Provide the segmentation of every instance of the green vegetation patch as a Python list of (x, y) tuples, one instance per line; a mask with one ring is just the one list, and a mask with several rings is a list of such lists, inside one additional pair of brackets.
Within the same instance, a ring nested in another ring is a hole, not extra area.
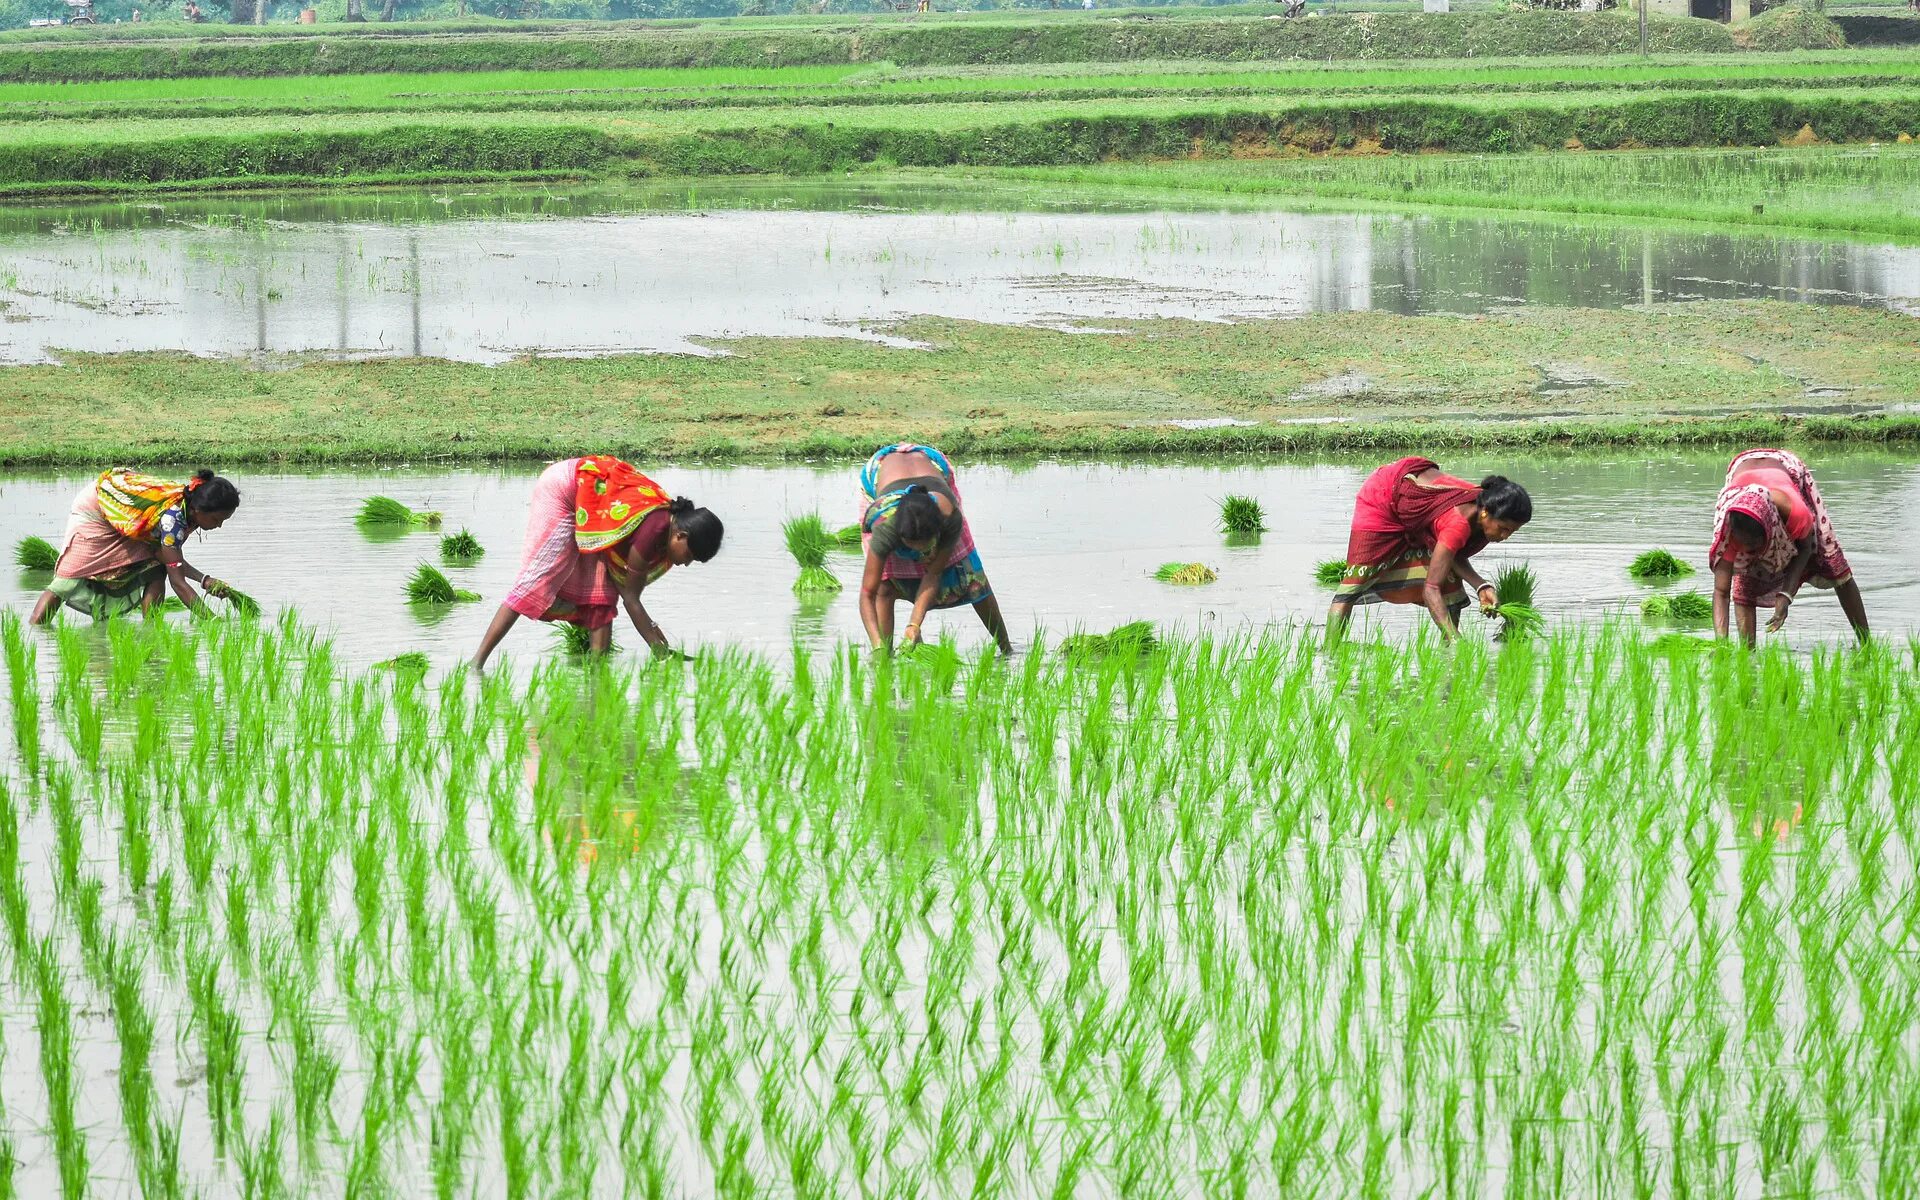
[(1628, 567), (1628, 572), (1633, 578), (1643, 580), (1666, 580), (1683, 577), (1694, 573), (1695, 567), (1663, 549), (1646, 550), (1637, 556)]
[(16, 566), (28, 571), (43, 572), (53, 571), (57, 565), (58, 551), (50, 542), (37, 536), (30, 535), (20, 539), (15, 548), (14, 559)]

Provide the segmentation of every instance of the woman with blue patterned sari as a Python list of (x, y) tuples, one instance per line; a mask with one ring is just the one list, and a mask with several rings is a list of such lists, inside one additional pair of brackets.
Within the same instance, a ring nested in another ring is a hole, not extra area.
[(962, 509), (950, 461), (934, 447), (899, 442), (877, 450), (861, 472), (861, 489), (866, 502), (860, 523), (866, 559), (859, 600), (861, 617), (874, 649), (892, 648), (895, 606), (901, 598), (912, 602), (912, 612), (901, 634), (907, 646), (920, 642), (923, 621), (931, 609), (971, 605), (1004, 654), (1012, 651), (1011, 641)]

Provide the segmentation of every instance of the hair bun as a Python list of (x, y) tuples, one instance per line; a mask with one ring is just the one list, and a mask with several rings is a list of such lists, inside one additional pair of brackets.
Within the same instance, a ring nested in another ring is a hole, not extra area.
[(1490, 474), (1481, 481), (1480, 487), (1484, 490), (1506, 486), (1511, 482), (1507, 477), (1497, 474)]
[(681, 515), (693, 511), (695, 507), (694, 502), (683, 496), (679, 496), (669, 501), (667, 508), (669, 515)]

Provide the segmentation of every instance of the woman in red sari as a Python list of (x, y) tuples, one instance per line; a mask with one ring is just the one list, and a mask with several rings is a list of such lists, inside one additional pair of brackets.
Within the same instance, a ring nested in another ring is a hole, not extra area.
[(1783, 450), (1755, 449), (1734, 457), (1718, 500), (1708, 562), (1715, 575), (1714, 624), (1716, 638), (1729, 636), (1729, 609), (1736, 611), (1740, 637), (1750, 647), (1756, 640), (1756, 605), (1771, 604), (1774, 612), (1766, 628), (1775, 633), (1785, 625), (1791, 603), (1803, 584), (1834, 590), (1860, 642), (1870, 636), (1864, 602), (1809, 469), (1797, 456)]
[(638, 634), (659, 654), (667, 651), (667, 638), (642, 605), (639, 594), (673, 567), (711, 560), (720, 548), (725, 528), (716, 515), (684, 498), (674, 498), (626, 462), (610, 456), (589, 456), (559, 461), (546, 468), (535, 485), (522, 560), (516, 581), (485, 634), (472, 662), (478, 671), (521, 615), (540, 621), (568, 621), (590, 630), (590, 647), (596, 654), (608, 649), (617, 602), (626, 610)]
[(1471, 557), (1488, 544), (1505, 541), (1532, 518), (1532, 504), (1525, 489), (1502, 476), (1489, 476), (1477, 486), (1443, 473), (1431, 459), (1412, 455), (1379, 468), (1368, 477), (1357, 497), (1347, 556), (1347, 570), (1329, 612), (1329, 634), (1335, 637), (1344, 630), (1354, 605), (1377, 602), (1424, 604), (1444, 636), (1455, 636), (1457, 616), (1468, 603), (1462, 581), (1474, 587), (1484, 609), (1495, 604), (1493, 588), (1472, 568)]

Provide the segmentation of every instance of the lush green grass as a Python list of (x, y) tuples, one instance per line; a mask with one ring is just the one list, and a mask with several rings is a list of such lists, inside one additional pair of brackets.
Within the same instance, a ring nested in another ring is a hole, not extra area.
[[(1419, 1176), (1462, 1196), (1659, 1195), (1676, 1176), (1696, 1195), (1811, 1195), (1815, 1180), (1919, 1176), (1911, 950), (1920, 928), (1911, 864), (1920, 852), (1920, 669), (1905, 649), (1665, 653), (1619, 625), (1515, 643), (1355, 642), (1328, 656), (1311, 630), (1208, 641), (1124, 628), (1070, 654), (776, 657), (723, 647), (692, 662), (547, 664), (533, 681), (341, 669), (331, 645), (300, 625), (120, 623), (34, 634), (0, 617), (11, 762), (0, 782), (0, 997), (13, 1080), (0, 1143), (34, 1194), (265, 1195), (668, 1194), (696, 1179), (726, 1196), (921, 1196), (932, 1179), (979, 1196), (1380, 1196)], [(174, 1153), (184, 1125), (210, 1152)]]
[(1920, 237), (1920, 144), (1799, 150), (1499, 156), (1344, 157), (1299, 161), (1114, 164), (1013, 170), (1012, 177), (1087, 185), (1118, 184), (1182, 191), (1327, 201), (1363, 201), (1671, 219)]
[[(1357, 311), (1231, 324), (1128, 321), (1129, 334), (1096, 336), (923, 318), (896, 330), (936, 350), (899, 350), (848, 339), (743, 339), (719, 357), (641, 355), (524, 361), (493, 367), (433, 360), (316, 363), (266, 374), (240, 362), (166, 355), (64, 356), (66, 365), (10, 367), (8, 404), (0, 407), (0, 462), (357, 460), (550, 456), (554, 446), (602, 446), (659, 456), (807, 456), (908, 436), (957, 450), (1018, 452), (1403, 445), (1425, 439), (1470, 444), (1541, 444), (1578, 436), (1620, 442), (1770, 437), (1803, 425), (1760, 415), (1807, 406), (1805, 379), (1849, 389), (1850, 404), (1898, 403), (1920, 394), (1920, 357), (1912, 352), (1912, 317), (1861, 308), (1764, 302), (1702, 302), (1631, 311), (1531, 307), (1472, 319)], [(1537, 393), (1539, 361), (1575, 361), (1622, 383), (1578, 399), (1583, 417), (1541, 423), (1533, 415), (1565, 411), (1569, 397)], [(1912, 437), (1920, 418), (1818, 420), (1803, 426), (1811, 437)], [(199, 419), (190, 431), (152, 422), (149, 396), (192, 394)], [(1370, 379), (1363, 394), (1327, 397), (1306, 386), (1354, 370)], [(1184, 431), (1170, 421), (1235, 417), (1252, 427)], [(1475, 415), (1436, 426), (1416, 418), (1437, 408)], [(1754, 417), (1723, 415), (1734, 398)]]

